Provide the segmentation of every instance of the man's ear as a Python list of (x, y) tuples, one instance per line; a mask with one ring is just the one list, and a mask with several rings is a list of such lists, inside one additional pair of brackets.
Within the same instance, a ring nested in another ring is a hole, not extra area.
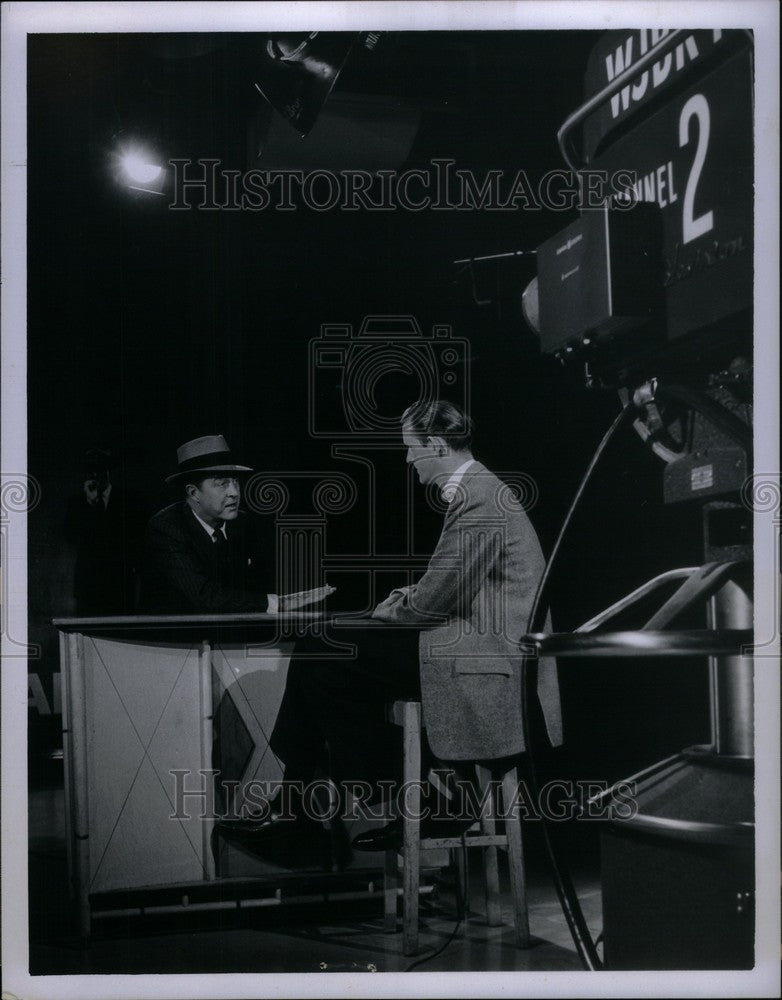
[(197, 490), (196, 486), (193, 484), (187, 484), (185, 488), (185, 496), (189, 499), (193, 499)]
[(449, 453), (450, 450), (447, 442), (442, 436), (430, 436), (426, 437), (428, 445), (433, 448), (438, 455), (443, 456)]

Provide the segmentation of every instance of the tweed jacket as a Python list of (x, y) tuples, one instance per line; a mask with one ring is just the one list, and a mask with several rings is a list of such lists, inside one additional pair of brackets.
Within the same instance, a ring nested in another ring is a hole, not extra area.
[[(519, 646), (544, 567), (543, 553), (529, 518), (506, 485), (478, 461), (466, 471), (447, 510), (441, 535), (424, 575), (415, 586), (397, 591), (375, 611), (375, 618), (403, 623), (433, 623), (420, 633), (419, 648), (423, 714), (431, 748), (438, 757), (455, 760), (490, 759), (515, 754), (525, 749), (521, 713), (521, 654)], [(551, 744), (563, 742), (556, 660), (543, 657), (538, 664), (537, 692)]]
[(273, 592), (272, 572), (263, 568), (273, 566), (273, 552), (263, 559), (247, 514), (241, 511), (236, 519), (226, 522), (227, 545), (218, 546), (212, 540), (186, 503), (178, 502), (160, 511), (151, 518), (148, 524), (142, 577), (141, 606), (144, 611), (160, 613), (215, 613), (266, 612), (268, 605), (267, 594)]

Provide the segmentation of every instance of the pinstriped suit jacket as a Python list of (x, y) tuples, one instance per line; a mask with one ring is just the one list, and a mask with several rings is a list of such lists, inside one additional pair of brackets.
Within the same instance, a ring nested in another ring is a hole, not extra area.
[[(444, 759), (487, 759), (519, 753), (524, 749), (521, 710), (521, 655), (518, 643), (524, 632), (545, 561), (530, 519), (505, 484), (478, 462), (467, 470), (446, 513), (442, 532), (425, 574), (415, 586), (397, 592), (376, 610), (375, 617), (390, 621), (434, 624), (421, 632), (419, 643), (423, 714), (433, 752)], [(537, 690), (551, 744), (563, 742), (556, 660), (544, 657), (539, 661)]]

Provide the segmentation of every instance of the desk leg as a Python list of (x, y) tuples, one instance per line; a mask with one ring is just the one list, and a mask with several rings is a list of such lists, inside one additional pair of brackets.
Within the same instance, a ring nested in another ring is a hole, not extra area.
[(84, 636), (78, 633), (71, 633), (68, 637), (68, 688), (69, 730), (72, 770), (72, 794), (71, 803), (73, 811), (73, 858), (80, 934), (84, 941), (90, 937), (91, 925), (89, 898), (90, 864), (89, 847), (89, 813), (87, 751), (86, 698)]
[[(212, 764), (213, 724), (212, 665), (212, 645), (206, 640), (201, 643), (199, 651), (199, 677), (201, 732), (201, 770), (207, 774), (205, 780), (215, 780), (211, 774)], [(216, 877), (215, 858), (212, 849), (212, 836), (215, 826), (214, 815), (209, 815), (202, 821), (202, 861), (205, 881), (213, 881)], [(207, 795), (206, 802), (214, 804), (213, 795)]]
[(70, 727), (69, 693), (70, 687), (69, 679), (68, 634), (60, 632), (59, 637), (61, 681), (62, 689), (61, 701), (64, 795), (66, 846), (69, 897), (72, 901), (75, 896), (74, 838), (74, 823), (72, 797), (73, 766)]
[(404, 702), (404, 745), (404, 783), (411, 792), (403, 803), (409, 810), (409, 815), (403, 818), (403, 855), (404, 859), (403, 880), (403, 950), (405, 955), (413, 955), (418, 949), (419, 934), (418, 919), (420, 856), (421, 750), (421, 707), (419, 703)]

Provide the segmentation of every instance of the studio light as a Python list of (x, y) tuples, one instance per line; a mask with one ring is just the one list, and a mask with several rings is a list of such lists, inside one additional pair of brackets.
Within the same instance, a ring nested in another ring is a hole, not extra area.
[(162, 172), (163, 168), (159, 165), (146, 161), (140, 154), (131, 152), (123, 155), (121, 161), (122, 167), (125, 174), (129, 180), (141, 184), (148, 184), (156, 180)]
[(166, 177), (166, 168), (159, 162), (159, 157), (147, 148), (135, 143), (131, 144), (125, 143), (115, 151), (113, 158), (114, 164), (113, 173), (116, 182), (132, 190), (148, 194), (162, 195)]

